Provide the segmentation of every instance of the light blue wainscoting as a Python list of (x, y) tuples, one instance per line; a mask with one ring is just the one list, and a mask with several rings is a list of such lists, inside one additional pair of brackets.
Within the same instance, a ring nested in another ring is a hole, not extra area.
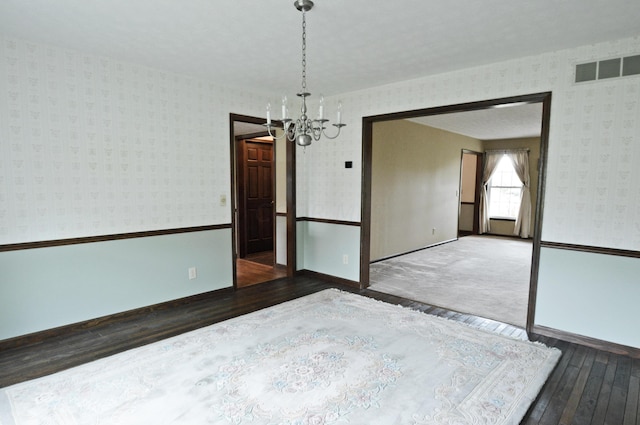
[(357, 282), (359, 281), (360, 243), (360, 227), (358, 226), (310, 221), (297, 221), (297, 269), (304, 269)]
[(640, 348), (640, 333), (637, 325), (640, 300), (640, 259), (635, 258), (543, 247), (541, 250), (535, 320), (536, 324), (559, 330), (632, 347)]
[[(220, 229), (194, 232), (21, 250), (0, 253), (0, 340), (70, 324), (232, 286), (232, 264), (231, 229)], [(189, 267), (197, 267), (197, 278), (190, 281), (188, 271)]]
[(275, 229), (276, 227), (275, 240), (275, 252), (276, 264), (287, 266), (287, 220), (285, 216), (276, 216), (276, 222)]

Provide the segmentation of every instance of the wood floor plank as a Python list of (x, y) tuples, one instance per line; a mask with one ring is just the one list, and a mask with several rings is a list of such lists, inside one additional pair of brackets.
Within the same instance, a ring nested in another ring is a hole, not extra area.
[(586, 353), (581, 364), (575, 366), (579, 367), (579, 373), (572, 390), (569, 398), (565, 406), (559, 421), (559, 425), (571, 425), (574, 418), (581, 399), (596, 356), (595, 350), (584, 348)]
[(624, 414), (623, 425), (632, 425), (637, 423), (640, 419), (639, 417), (640, 413), (640, 379), (636, 376), (630, 376), (629, 385), (627, 393), (627, 400)]
[(563, 354), (550, 377), (547, 381), (537, 399), (535, 404), (527, 416), (526, 424), (543, 424), (542, 418), (547, 408), (554, 406), (553, 400), (558, 387), (562, 382), (563, 377), (572, 355), (576, 348), (571, 344), (562, 341), (558, 341), (556, 347), (561, 350)]
[(566, 411), (572, 395), (576, 387), (576, 383), (587, 351), (585, 347), (576, 347), (571, 356), (568, 360), (564, 374), (558, 382), (557, 387), (553, 395), (554, 403), (551, 403), (542, 416), (540, 422), (542, 424), (559, 424), (562, 420), (562, 416)]
[(236, 282), (238, 287), (245, 287), (273, 280), (286, 276), (286, 268), (279, 267), (245, 259), (238, 258), (236, 262), (237, 277)]
[(579, 403), (572, 421), (572, 425), (580, 425), (589, 424), (594, 414), (607, 366), (607, 364), (600, 358), (598, 353), (595, 358)]
[[(632, 365), (630, 373), (629, 396), (628, 394), (627, 408), (625, 412), (625, 421), (624, 425), (640, 424), (640, 358), (634, 358), (632, 361)], [(635, 409), (635, 423), (633, 412)]]
[(601, 425), (605, 424), (605, 420), (608, 408), (617, 367), (617, 356), (613, 354), (610, 354), (607, 362), (607, 366), (598, 398), (595, 408), (593, 417), (591, 421), (591, 425)]
[(631, 376), (636, 376), (634, 377), (640, 378), (640, 358), (634, 358), (632, 362), (632, 367), (630, 372)]
[(607, 413), (605, 417), (605, 423), (610, 424), (622, 424), (624, 421), (624, 415), (629, 387), (631, 364), (631, 359), (623, 356), (617, 356), (617, 365), (615, 377), (612, 386), (610, 399), (608, 404)]

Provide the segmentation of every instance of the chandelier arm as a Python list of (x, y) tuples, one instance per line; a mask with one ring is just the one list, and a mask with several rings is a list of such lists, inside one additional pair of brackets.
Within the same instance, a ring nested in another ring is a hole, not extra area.
[(324, 136), (328, 139), (332, 140), (337, 138), (340, 134), (341, 128), (347, 125), (342, 123), (340, 124), (333, 124), (334, 127), (337, 127), (337, 132), (334, 136), (330, 136), (325, 132), (325, 128), (323, 126), (322, 132)]
[(291, 141), (295, 140), (295, 136), (296, 128), (295, 123), (290, 119), (286, 119), (285, 125), (284, 128), (284, 132), (287, 137), (285, 138), (289, 141)]
[(278, 127), (268, 123), (266, 124), (261, 124), (266, 128), (269, 135), (271, 137), (276, 140), (280, 140), (284, 138), (284, 136), (287, 134), (286, 129), (283, 135), (279, 137), (276, 137), (272, 132), (272, 128), (274, 128)]

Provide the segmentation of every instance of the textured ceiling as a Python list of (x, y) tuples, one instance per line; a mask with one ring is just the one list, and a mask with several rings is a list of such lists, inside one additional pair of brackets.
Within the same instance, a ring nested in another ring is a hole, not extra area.
[(409, 119), (411, 121), (481, 140), (515, 139), (540, 136), (542, 119), (542, 102), (533, 104), (526, 104), (464, 112), (435, 115)]
[[(525, 1), (503, 0), (456, 0), (452, 1), (416, 0), (370, 2), (362, 0), (316, 0), (314, 9), (307, 14), (308, 36), (308, 86), (311, 93), (331, 95), (408, 79), (560, 49), (640, 35), (640, 0), (545, 0)], [(41, 42), (217, 81), (222, 84), (276, 93), (294, 93), (298, 91), (300, 76), (300, 14), (293, 5), (293, 0), (272, 0), (250, 1), (224, 0), (0, 0), (0, 32), (14, 37)]]
[[(456, 0), (452, 1), (406, 0), (402, 2), (351, 0), (316, 0), (314, 8), (307, 15), (308, 39), (308, 90), (314, 94), (332, 95), (414, 78), (556, 50), (640, 35), (640, 0), (545, 0), (525, 1), (503, 0)], [(229, 0), (0, 0), (0, 33), (15, 37), (158, 68), (264, 93), (294, 94), (299, 91), (301, 18), (291, 0), (238, 1)], [(522, 117), (516, 117), (521, 133), (530, 132)], [(464, 115), (478, 125), (487, 119)], [(431, 123), (446, 117), (431, 117)]]
[(239, 121), (233, 121), (234, 136), (253, 135), (266, 132), (266, 130), (264, 126), (257, 124)]
[[(512, 106), (471, 111), (433, 115), (409, 119), (410, 121), (460, 134), (480, 140), (514, 139), (540, 136), (541, 132), (542, 112), (542, 102), (533, 104), (520, 104)], [(262, 125), (238, 121), (234, 121), (234, 132), (235, 136), (255, 134), (265, 131)]]

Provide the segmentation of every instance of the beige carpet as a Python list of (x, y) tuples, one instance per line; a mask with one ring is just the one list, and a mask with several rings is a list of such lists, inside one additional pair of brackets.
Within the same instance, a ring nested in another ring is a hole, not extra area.
[(122, 425), (177, 424), (281, 425), (324, 424), (382, 425), (397, 424), (429, 425), (474, 424), (515, 425), (519, 423), (561, 356), (556, 349), (471, 328), (462, 324), (334, 289), (314, 294), (35, 380), (0, 389), (0, 424), (5, 425), (27, 425), (115, 424)]
[(372, 264), (370, 270), (370, 289), (465, 313), (496, 320), (525, 328), (528, 302), (532, 245), (531, 241), (509, 238), (485, 236), (467, 236), (455, 241)]

